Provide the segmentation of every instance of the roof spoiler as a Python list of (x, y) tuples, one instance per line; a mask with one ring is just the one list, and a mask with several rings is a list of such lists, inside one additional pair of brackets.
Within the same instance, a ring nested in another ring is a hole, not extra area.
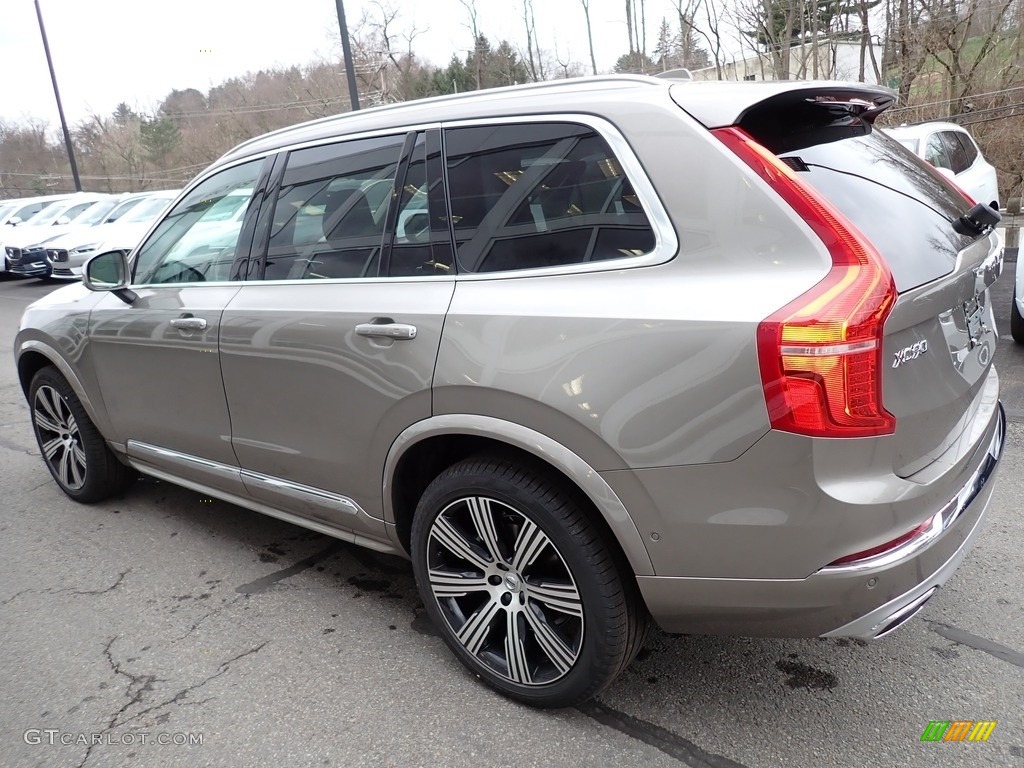
[(855, 116), (870, 122), (896, 101), (896, 93), (890, 89), (867, 84), (827, 81), (762, 81), (756, 82), (695, 81), (674, 83), (670, 90), (672, 100), (709, 129), (739, 125), (752, 113), (784, 115), (803, 105), (822, 108), (837, 115)]
[(670, 92), (673, 100), (693, 117), (710, 129), (733, 126), (742, 128), (759, 142), (776, 154), (798, 150), (808, 146), (870, 133), (875, 119), (896, 101), (896, 93), (888, 89), (861, 83), (817, 82), (773, 82), (764, 84), (740, 83), (708, 83), (709, 87), (699, 87), (697, 83), (679, 83), (672, 86)]

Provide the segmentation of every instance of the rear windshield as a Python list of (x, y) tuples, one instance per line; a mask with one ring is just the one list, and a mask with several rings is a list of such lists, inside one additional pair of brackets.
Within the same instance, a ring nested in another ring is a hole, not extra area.
[(815, 145), (779, 155), (869, 238), (888, 263), (898, 291), (902, 292), (949, 274), (954, 268), (958, 252), (970, 244), (973, 238), (957, 234), (951, 224), (970, 209), (966, 200), (947, 183), (899, 142), (875, 129), (868, 134)]

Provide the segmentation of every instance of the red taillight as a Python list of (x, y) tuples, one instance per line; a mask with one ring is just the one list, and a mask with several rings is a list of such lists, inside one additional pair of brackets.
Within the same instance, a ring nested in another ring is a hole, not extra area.
[(895, 419), (881, 404), (882, 343), (884, 322), (897, 296), (891, 273), (874, 247), (837, 209), (821, 198), (786, 165), (739, 128), (714, 129), (713, 134), (775, 190), (820, 238), (832, 257), (832, 269), (818, 284), (758, 325), (757, 342), (760, 368), (771, 425), (776, 429), (812, 436), (853, 437), (889, 434), (895, 431)]

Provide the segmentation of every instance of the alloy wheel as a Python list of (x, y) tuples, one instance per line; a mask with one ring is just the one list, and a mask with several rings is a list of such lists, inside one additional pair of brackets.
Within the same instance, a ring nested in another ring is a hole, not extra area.
[(574, 577), (552, 541), (530, 517), (504, 502), (481, 496), (469, 496), (452, 501), (443, 508), (430, 525), (427, 546), (428, 579), (430, 591), (458, 642), (481, 663), (501, 677), (519, 685), (534, 686), (552, 683), (567, 674), (577, 661), (584, 640), (584, 607)]
[(84, 486), (86, 479), (86, 457), (78, 424), (65, 398), (50, 385), (42, 385), (36, 391), (33, 404), (33, 418), (43, 456), (63, 485), (70, 490), (79, 490)]

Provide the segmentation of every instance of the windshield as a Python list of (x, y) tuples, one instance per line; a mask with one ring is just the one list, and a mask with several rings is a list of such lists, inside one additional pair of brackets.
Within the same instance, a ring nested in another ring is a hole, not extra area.
[(168, 197), (161, 196), (148, 198), (140, 202), (128, 213), (123, 216), (119, 221), (125, 223), (140, 223), (150, 221), (162, 212), (170, 203), (175, 197)]
[(69, 200), (64, 202), (50, 205), (22, 222), (26, 225), (32, 226), (49, 224), (62, 215), (72, 204)]
[(112, 211), (120, 204), (116, 199), (99, 201), (90, 206), (77, 217), (73, 219), (75, 223), (88, 226), (94, 225), (100, 222)]
[(14, 205), (9, 204), (9, 205), (0, 206), (0, 223), (4, 222), (9, 215), (14, 209)]

